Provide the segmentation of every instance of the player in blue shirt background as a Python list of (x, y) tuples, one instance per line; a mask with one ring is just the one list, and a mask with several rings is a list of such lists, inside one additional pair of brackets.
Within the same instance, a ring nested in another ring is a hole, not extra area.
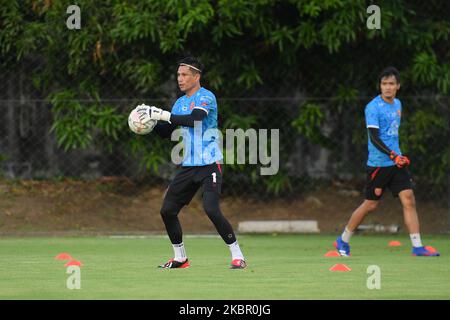
[(341, 256), (350, 256), (350, 250), (349, 242), (352, 234), (361, 223), (368, 213), (375, 210), (385, 190), (389, 187), (394, 197), (399, 197), (403, 210), (405, 224), (409, 232), (413, 248), (411, 253), (416, 256), (440, 256), (438, 252), (422, 245), (419, 228), (419, 221), (415, 203), (415, 198), (413, 190), (411, 177), (406, 167), (410, 164), (410, 160), (402, 154), (399, 145), (399, 130), (402, 111), (402, 106), (400, 100), (396, 99), (396, 94), (400, 87), (400, 76), (398, 70), (393, 67), (388, 67), (382, 71), (379, 77), (379, 83), (381, 94), (376, 97), (366, 106), (365, 111), (366, 126), (368, 131), (368, 152), (366, 189), (364, 202), (354, 211), (342, 235), (338, 237), (334, 244)]
[(172, 132), (177, 126), (181, 126), (184, 146), (183, 162), (180, 170), (170, 184), (166, 192), (160, 212), (174, 250), (174, 258), (159, 267), (166, 268), (185, 268), (190, 266), (182, 239), (182, 229), (178, 217), (179, 212), (184, 206), (189, 204), (198, 189), (202, 187), (202, 195), (204, 210), (229, 248), (232, 256), (231, 269), (241, 269), (246, 267), (246, 263), (231, 225), (221, 212), (219, 202), (222, 179), (222, 171), (219, 161), (223, 159), (218, 143), (217, 127), (218, 117), (217, 101), (213, 93), (200, 85), (200, 81), (203, 70), (203, 66), (196, 57), (187, 57), (178, 62), (177, 79), (180, 90), (185, 94), (176, 101), (170, 112), (154, 107), (144, 106), (140, 119), (143, 124), (153, 120), (159, 121), (154, 130), (163, 137), (170, 137)]

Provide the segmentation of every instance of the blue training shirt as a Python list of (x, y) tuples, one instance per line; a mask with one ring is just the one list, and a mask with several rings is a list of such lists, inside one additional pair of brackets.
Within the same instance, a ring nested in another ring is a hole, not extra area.
[(202, 87), (189, 98), (185, 95), (179, 98), (172, 107), (171, 113), (175, 115), (190, 115), (193, 109), (201, 109), (207, 112), (207, 116), (201, 121), (196, 121), (194, 128), (182, 126), (184, 149), (182, 166), (204, 166), (222, 160), (223, 156), (219, 146), (218, 113), (217, 103), (214, 93)]
[[(368, 103), (365, 109), (365, 119), (367, 128), (379, 128), (379, 137), (389, 149), (394, 151), (399, 155), (401, 155), (399, 144), (399, 131), (402, 107), (400, 100), (395, 98), (393, 103), (391, 104), (382, 99), (381, 95), (379, 95)], [(372, 143), (369, 137), (368, 142), (368, 158), (367, 165), (374, 167), (382, 167), (393, 166), (394, 162), (390, 159), (388, 155), (377, 149)]]

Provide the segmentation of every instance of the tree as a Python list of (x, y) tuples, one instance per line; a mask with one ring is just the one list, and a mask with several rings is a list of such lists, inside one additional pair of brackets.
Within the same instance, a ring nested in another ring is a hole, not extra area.
[[(424, 162), (416, 167), (421, 175), (431, 178), (437, 176), (441, 191), (450, 162), (450, 146), (430, 151), (430, 138), (446, 139), (449, 133), (448, 122), (443, 120), (442, 109), (448, 114), (448, 94), (450, 85), (449, 40), (450, 28), (445, 1), (432, 0), (428, 2), (399, 0), (381, 1), (381, 30), (367, 30), (366, 1), (262, 0), (244, 1), (172, 0), (132, 1), (110, 0), (99, 2), (80, 0), (76, 3), (82, 10), (82, 30), (68, 30), (64, 22), (69, 1), (25, 1), (11, 0), (0, 5), (0, 36), (1, 72), (12, 70), (18, 65), (32, 66), (27, 76), (41, 97), (46, 98), (53, 107), (54, 123), (52, 128), (61, 147), (67, 150), (86, 147), (96, 144), (110, 151), (114, 148), (124, 151), (130, 148), (140, 154), (147, 167), (157, 171), (167, 147), (154, 138), (151, 151), (147, 150), (147, 141), (126, 134), (126, 114), (134, 103), (145, 99), (162, 102), (168, 105), (173, 98), (174, 80), (174, 61), (188, 52), (199, 56), (206, 66), (205, 84), (216, 92), (218, 97), (246, 98), (263, 96), (278, 97), (292, 96), (292, 92), (300, 92), (303, 97), (326, 97), (324, 101), (301, 100), (297, 115), (290, 114), (289, 124), (313, 144), (318, 144), (333, 151), (332, 134), (340, 128), (335, 127), (328, 135), (322, 131), (323, 124), (334, 122), (345, 125), (344, 121), (360, 121), (360, 115), (344, 115), (349, 106), (356, 109), (361, 97), (374, 95), (377, 73), (388, 64), (397, 66), (402, 72), (402, 96), (427, 96), (426, 101), (411, 101), (405, 132), (405, 148)], [(220, 102), (222, 108), (232, 110), (232, 101), (226, 100)], [(271, 114), (257, 114), (258, 121), (268, 122)], [(424, 134), (437, 124), (439, 128), (431, 138)], [(354, 127), (352, 138), (362, 144), (363, 140)], [(289, 144), (281, 147), (282, 156), (289, 156)], [(434, 155), (431, 169), (426, 160), (429, 153)], [(248, 168), (247, 175), (252, 176), (257, 168)], [(291, 182), (283, 180), (281, 185), (290, 186)], [(127, 105), (116, 99), (127, 99)], [(345, 157), (338, 157), (338, 161), (345, 162)], [(286, 176), (284, 168), (280, 174)]]

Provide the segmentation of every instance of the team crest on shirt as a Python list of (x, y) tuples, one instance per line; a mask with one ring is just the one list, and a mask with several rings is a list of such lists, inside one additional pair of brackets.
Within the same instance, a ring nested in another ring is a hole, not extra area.
[(206, 96), (201, 96), (200, 99), (201, 106), (205, 106), (212, 103), (212, 97), (208, 96), (204, 95)]
[(401, 116), (401, 110), (397, 110), (397, 114), (400, 118)]
[(193, 100), (190, 104), (190, 105), (189, 109), (192, 110), (193, 110), (194, 106), (195, 108), (195, 103)]

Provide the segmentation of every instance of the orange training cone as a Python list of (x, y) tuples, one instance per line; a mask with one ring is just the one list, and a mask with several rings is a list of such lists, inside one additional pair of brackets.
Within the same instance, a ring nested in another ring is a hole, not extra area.
[(338, 252), (334, 250), (330, 251), (329, 251), (323, 256), (328, 257), (338, 257), (340, 256)]
[(58, 254), (55, 258), (55, 260), (72, 260), (72, 257), (67, 253), (62, 253)]
[(348, 272), (351, 271), (351, 268), (350, 268), (344, 264), (336, 264), (330, 268), (329, 271)]
[(80, 266), (80, 267), (84, 265), (80, 262), (80, 261), (72, 259), (73, 260), (71, 260), (63, 266), (66, 266), (64, 267), (73, 266)]
[(388, 246), (393, 247), (401, 246), (402, 245), (400, 241), (390, 241), (388, 245)]

